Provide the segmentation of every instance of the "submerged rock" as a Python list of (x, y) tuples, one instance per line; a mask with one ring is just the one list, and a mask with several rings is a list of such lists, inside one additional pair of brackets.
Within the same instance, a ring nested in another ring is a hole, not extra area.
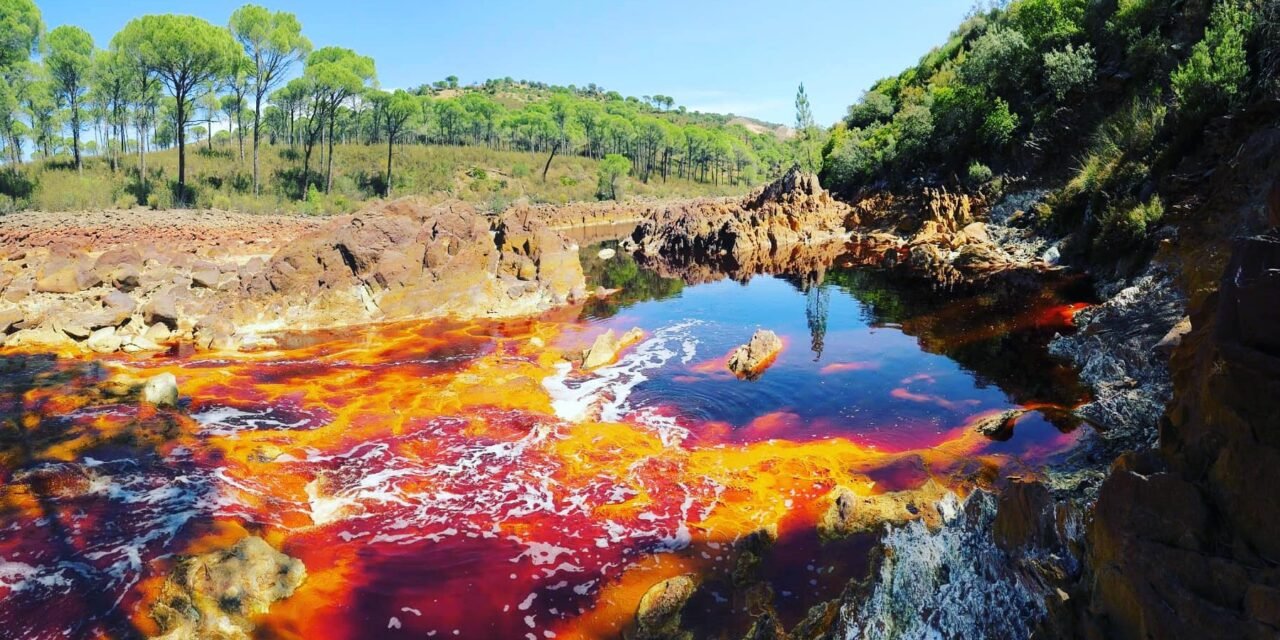
[(680, 631), (681, 615), (684, 607), (692, 596), (697, 586), (691, 575), (681, 575), (659, 582), (648, 589), (641, 598), (636, 614), (637, 640), (660, 640), (691, 637), (688, 633)]
[(261, 538), (250, 535), (229, 549), (215, 551), (183, 559), (161, 587), (159, 601), (152, 606), (151, 614), (162, 630), (159, 637), (168, 640), (183, 640), (203, 638), (249, 639), (254, 628), (253, 617), (267, 612), (272, 603), (291, 596), (307, 577), (303, 562), (277, 551)]
[(597, 336), (591, 347), (583, 352), (583, 368), (588, 370), (600, 367), (614, 362), (625, 348), (640, 341), (644, 335), (644, 331), (637, 327), (629, 330), (620, 337), (611, 329)]
[(728, 369), (740, 377), (752, 380), (759, 378), (782, 350), (783, 342), (773, 331), (761, 329), (755, 332), (748, 343), (737, 348), (730, 354), (727, 364)]
[(142, 396), (145, 402), (158, 406), (176, 406), (179, 396), (175, 375), (165, 372), (149, 378), (144, 385)]

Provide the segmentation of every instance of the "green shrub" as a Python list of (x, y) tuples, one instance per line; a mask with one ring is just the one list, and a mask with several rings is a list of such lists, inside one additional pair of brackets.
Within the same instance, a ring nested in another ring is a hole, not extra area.
[(122, 194), (115, 199), (114, 207), (118, 209), (131, 209), (138, 205), (137, 199), (131, 194)]
[(1015, 29), (996, 27), (976, 39), (959, 69), (960, 77), (965, 83), (985, 89), (997, 95), (1010, 95), (1021, 92), (1025, 86), (1029, 60), (1032, 56), (1032, 50), (1021, 33)]
[(982, 137), (992, 146), (1003, 147), (1010, 142), (1019, 124), (1019, 117), (1010, 110), (1009, 104), (998, 97), (984, 119), (981, 131)]
[(512, 167), (512, 176), (515, 178), (528, 178), (531, 174), (531, 168), (527, 163), (521, 162), (516, 162)]
[(850, 128), (860, 128), (869, 126), (873, 124), (888, 121), (894, 115), (894, 107), (892, 99), (885, 94), (872, 90), (864, 93), (858, 102), (850, 106), (845, 121)]
[(977, 186), (981, 186), (990, 182), (994, 175), (991, 169), (987, 166), (979, 162), (974, 161), (967, 167), (967, 180), (970, 185)]
[(1069, 43), (1065, 48), (1048, 52), (1043, 56), (1045, 80), (1045, 84), (1059, 101), (1063, 101), (1068, 95), (1088, 88), (1093, 82), (1096, 66), (1093, 47), (1087, 43), (1077, 49)]
[(1237, 0), (1225, 0), (1215, 5), (1203, 38), (1194, 46), (1188, 59), (1172, 73), (1170, 80), (1180, 113), (1193, 118), (1207, 117), (1238, 106), (1245, 95), (1249, 69), (1246, 46), (1252, 28), (1253, 14)]
[(148, 197), (148, 203), (151, 208), (155, 210), (165, 210), (172, 209), (174, 205), (173, 185), (154, 185)]
[(1145, 241), (1152, 228), (1160, 221), (1164, 214), (1163, 202), (1159, 196), (1154, 196), (1146, 203), (1131, 204), (1107, 209), (1101, 217), (1099, 230), (1094, 240), (1095, 249), (1104, 252), (1131, 249)]

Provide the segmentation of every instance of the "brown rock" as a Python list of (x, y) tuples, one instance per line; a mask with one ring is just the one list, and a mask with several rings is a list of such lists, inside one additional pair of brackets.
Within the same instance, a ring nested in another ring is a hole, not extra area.
[(42, 293), (59, 293), (63, 294), (74, 293), (100, 284), (101, 280), (92, 269), (87, 266), (85, 261), (69, 257), (56, 256), (49, 259), (38, 268), (35, 283), (35, 291)]
[(643, 338), (644, 332), (638, 328), (632, 328), (619, 338), (612, 329), (606, 331), (595, 339), (592, 346), (583, 352), (583, 368), (588, 370), (600, 367), (613, 362), (617, 359), (620, 352), (629, 346), (638, 342)]
[(758, 379), (773, 362), (781, 351), (783, 347), (783, 343), (777, 335), (771, 331), (760, 329), (755, 332), (747, 344), (739, 347), (730, 354), (727, 365), (730, 370), (740, 377), (753, 380)]
[(161, 587), (158, 601), (150, 609), (165, 638), (175, 639), (218, 638), (251, 638), (254, 627), (253, 618), (266, 613), (275, 601), (289, 597), (306, 579), (306, 570), (301, 562), (277, 551), (259, 537), (249, 536), (228, 549), (214, 551), (182, 560)]
[(693, 594), (697, 585), (692, 575), (682, 575), (665, 580), (654, 585), (643, 594), (636, 613), (637, 640), (652, 640), (684, 637), (688, 635), (680, 632), (681, 615), (684, 607)]
[(923, 520), (931, 529), (941, 525), (941, 517), (935, 504), (945, 496), (947, 489), (930, 478), (919, 489), (868, 495), (862, 495), (847, 487), (838, 487), (828, 494), (830, 505), (818, 523), (819, 534), (825, 539), (837, 539), (852, 535), (882, 531), (886, 525), (898, 525), (915, 520)]

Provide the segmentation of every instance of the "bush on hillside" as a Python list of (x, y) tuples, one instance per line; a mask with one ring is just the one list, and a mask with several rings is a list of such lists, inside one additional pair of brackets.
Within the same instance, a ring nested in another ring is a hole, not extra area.
[(987, 166), (979, 162), (973, 162), (968, 167), (966, 174), (966, 180), (971, 186), (978, 187), (985, 185), (991, 181), (994, 175), (992, 170)]
[(1141, 245), (1164, 215), (1164, 206), (1160, 197), (1154, 196), (1147, 202), (1109, 208), (1101, 215), (1099, 230), (1094, 240), (1095, 252), (1116, 252), (1130, 250)]
[(1096, 64), (1093, 47), (1087, 43), (1078, 48), (1068, 43), (1065, 48), (1053, 50), (1043, 55), (1043, 61), (1045, 84), (1060, 103), (1072, 94), (1083, 91), (1090, 87), (1094, 79)]
[(1170, 80), (1180, 113), (1193, 119), (1204, 118), (1238, 106), (1244, 97), (1249, 73), (1246, 45), (1251, 33), (1253, 22), (1253, 12), (1238, 0), (1224, 0), (1215, 6), (1203, 39), (1193, 47), (1190, 57), (1172, 73)]
[(852, 128), (860, 128), (890, 120), (894, 114), (894, 107), (892, 99), (880, 91), (871, 90), (864, 93), (858, 102), (849, 107), (846, 119), (847, 125)]

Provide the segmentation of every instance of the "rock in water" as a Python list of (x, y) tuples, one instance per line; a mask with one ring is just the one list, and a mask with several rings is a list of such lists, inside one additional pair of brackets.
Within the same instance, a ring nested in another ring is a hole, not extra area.
[(772, 331), (761, 329), (755, 332), (748, 344), (738, 347), (730, 356), (727, 363), (730, 370), (740, 377), (752, 380), (759, 378), (782, 350), (783, 344), (779, 337)]
[(680, 630), (681, 614), (684, 607), (695, 591), (697, 585), (691, 576), (681, 575), (660, 582), (649, 588), (642, 597), (636, 613), (637, 632), (636, 639), (641, 640), (651, 640), (687, 637)]
[(151, 614), (161, 628), (161, 637), (167, 640), (181, 640), (201, 638), (250, 638), (254, 627), (252, 617), (266, 613), (273, 602), (291, 596), (306, 578), (306, 570), (302, 562), (277, 551), (261, 538), (250, 535), (229, 549), (218, 550), (184, 559), (161, 586), (160, 598), (152, 607)]
[(178, 390), (175, 376), (170, 373), (162, 373), (148, 379), (143, 388), (143, 401), (158, 406), (176, 406), (178, 399)]
[(583, 369), (593, 369), (608, 364), (616, 360), (620, 352), (627, 347), (643, 339), (643, 331), (638, 328), (632, 328), (619, 338), (613, 330), (608, 330), (596, 338), (592, 346), (583, 353)]

